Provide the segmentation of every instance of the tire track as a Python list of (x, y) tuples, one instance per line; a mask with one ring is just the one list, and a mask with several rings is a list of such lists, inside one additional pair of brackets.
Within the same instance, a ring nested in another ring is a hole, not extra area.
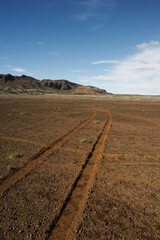
[(148, 178), (148, 176), (141, 176), (129, 175), (124, 174), (126, 173), (121, 173), (115, 172), (113, 173), (108, 173), (107, 176), (109, 180), (109, 178), (114, 179), (112, 178), (116, 179), (117, 182), (120, 182), (121, 180), (126, 181), (124, 182), (130, 181), (134, 182), (139, 185), (142, 186), (143, 183), (147, 183), (150, 184), (152, 179), (155, 184), (155, 182), (159, 182), (159, 181), (158, 177), (157, 179)]
[[(160, 166), (160, 162), (156, 161), (152, 161), (148, 162), (147, 161), (137, 162), (130, 162), (128, 161), (124, 162), (126, 161), (120, 163), (122, 164), (120, 165), (125, 166), (154, 166), (152, 165), (156, 166)], [(112, 167), (114, 163), (115, 164), (114, 162), (108, 162), (106, 163), (101, 163), (101, 166), (108, 166), (112, 165)], [(119, 162), (115, 163), (118, 165), (119, 165)]]
[(45, 144), (40, 143), (32, 141), (26, 140), (26, 139), (12, 138), (14, 137), (1, 136), (0, 139), (5, 140), (9, 140), (23, 142), (33, 144), (38, 146), (45, 147)]
[(85, 207), (86, 202), (88, 198), (89, 192), (92, 187), (94, 182), (94, 178), (98, 169), (104, 148), (105, 144), (112, 121), (112, 117), (111, 113), (107, 110), (104, 111), (108, 114), (108, 119), (103, 128), (101, 132), (97, 138), (97, 140), (93, 146), (92, 150), (90, 151), (80, 172), (76, 178), (63, 204), (57, 215), (50, 226), (50, 228), (46, 234), (45, 240), (74, 240), (76, 236), (76, 231), (80, 222), (82, 217), (82, 213)]
[(0, 197), (2, 197), (7, 190), (7, 189), (13, 185), (18, 181), (24, 177), (25, 177), (25, 175), (31, 171), (34, 166), (40, 162), (43, 162), (46, 157), (52, 154), (57, 149), (72, 136), (76, 133), (87, 124), (92, 121), (96, 114), (95, 110), (92, 106), (91, 108), (92, 112), (91, 116), (82, 122), (80, 123), (63, 136), (57, 139), (46, 147), (42, 148), (40, 151), (35, 154), (29, 159), (29, 163), (28, 163), (13, 175), (10, 177), (4, 180), (0, 186)]
[(125, 157), (123, 158), (128, 157), (144, 157), (142, 156), (149, 157), (160, 157), (160, 153), (155, 153), (157, 152), (153, 153), (147, 153), (149, 152), (145, 153), (146, 152), (138, 153), (131, 152), (129, 153), (104, 153), (102, 154), (106, 157), (110, 157), (108, 158), (113, 157), (121, 157), (121, 158)]

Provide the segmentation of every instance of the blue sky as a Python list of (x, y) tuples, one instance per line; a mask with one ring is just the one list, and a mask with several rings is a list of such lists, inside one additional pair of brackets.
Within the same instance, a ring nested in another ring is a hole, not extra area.
[(0, 44), (0, 73), (9, 73), (15, 75), (29, 75), (39, 79), (67, 79), (74, 82), (86, 85), (93, 85), (105, 89), (109, 92), (117, 93), (150, 94), (155, 95), (160, 94), (160, 0), (51, 0), (6, 0), (0, 2), (0, 27), (1, 31)]

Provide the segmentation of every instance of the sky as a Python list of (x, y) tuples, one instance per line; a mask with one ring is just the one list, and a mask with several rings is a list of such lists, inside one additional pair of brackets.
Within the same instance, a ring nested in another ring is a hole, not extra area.
[(13, 75), (28, 75), (40, 80), (45, 79), (66, 79), (70, 81), (84, 85), (90, 85), (105, 89), (108, 92), (122, 94), (160, 95), (160, 0), (56, 0), (0, 0), (0, 8), (1, 12), (0, 17), (0, 73), (5, 74), (9, 73)]

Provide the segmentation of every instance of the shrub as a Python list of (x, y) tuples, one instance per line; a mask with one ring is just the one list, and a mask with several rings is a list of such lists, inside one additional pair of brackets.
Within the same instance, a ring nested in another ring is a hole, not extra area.
[(13, 169), (12, 168), (11, 166), (7, 166), (7, 170), (9, 171)]
[(16, 159), (21, 157), (23, 156), (19, 153), (13, 153), (9, 155), (9, 159)]
[(92, 141), (85, 138), (82, 138), (80, 141), (80, 143), (92, 143)]
[(20, 115), (25, 115), (27, 113), (25, 112), (20, 112)]

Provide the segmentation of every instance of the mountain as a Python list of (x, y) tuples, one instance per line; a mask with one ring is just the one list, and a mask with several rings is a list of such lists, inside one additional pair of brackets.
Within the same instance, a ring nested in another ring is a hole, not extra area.
[(14, 76), (10, 74), (0, 74), (0, 90), (4, 92), (16, 92), (38, 92), (47, 93), (45, 92), (54, 93), (60, 93), (67, 94), (65, 93), (72, 94), (85, 94), (89, 95), (94, 94), (108, 94), (105, 90), (97, 88), (98, 87), (89, 86), (85, 86), (71, 82), (67, 80), (62, 79), (60, 80), (49, 80), (51, 79), (38, 80), (32, 77), (24, 75), (20, 76)]
[(37, 80), (31, 77), (23, 75), (21, 76), (14, 76), (10, 74), (4, 75), (5, 74), (0, 74), (0, 87), (3, 88), (14, 88), (25, 89), (23, 90), (28, 89), (43, 89), (43, 87), (40, 80)]
[(81, 85), (74, 83), (71, 82), (67, 80), (53, 80), (45, 79), (41, 81), (42, 86), (46, 88), (50, 88), (56, 90), (69, 90), (73, 89), (71, 90), (78, 88), (80, 85), (81, 87)]

